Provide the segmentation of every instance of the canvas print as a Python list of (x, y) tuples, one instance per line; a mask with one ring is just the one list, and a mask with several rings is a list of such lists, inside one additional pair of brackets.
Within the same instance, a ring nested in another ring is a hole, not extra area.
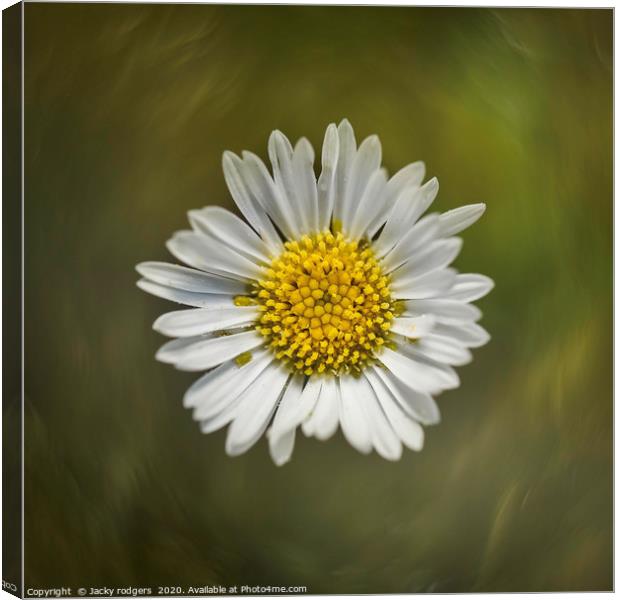
[(611, 9), (451, 8), (26, 2), (3, 11), (3, 278), (3, 590), (21, 597), (82, 597), (604, 591), (613, 589), (613, 377), (612, 373), (613, 121), (613, 13)]

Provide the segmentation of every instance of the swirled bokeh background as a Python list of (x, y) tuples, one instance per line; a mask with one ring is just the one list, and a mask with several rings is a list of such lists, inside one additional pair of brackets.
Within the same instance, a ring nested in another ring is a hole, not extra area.
[[(27, 3), (25, 7), (26, 235), (26, 586), (294, 585), (316, 593), (609, 590), (612, 582), (612, 10), (440, 9)], [(425, 449), (394, 464), (355, 453), (339, 434), (326, 444), (299, 437), (292, 463), (274, 468), (264, 440), (243, 457), (230, 459), (224, 453), (225, 431), (204, 437), (181, 404), (182, 393), (195, 377), (155, 362), (154, 353), (163, 340), (151, 328), (152, 320), (171, 306), (136, 289), (136, 262), (170, 259), (163, 244), (173, 231), (186, 227), (186, 210), (212, 203), (232, 207), (221, 171), (222, 151), (249, 149), (266, 158), (267, 135), (277, 127), (295, 139), (305, 134), (317, 148), (327, 123), (347, 116), (360, 136), (380, 134), (389, 172), (420, 158), (440, 181), (439, 210), (483, 200), (489, 207), (483, 219), (467, 233), (458, 268), (492, 275), (497, 289), (480, 303), (492, 340), (461, 373), (463, 386), (438, 398), (444, 421), (428, 430)]]

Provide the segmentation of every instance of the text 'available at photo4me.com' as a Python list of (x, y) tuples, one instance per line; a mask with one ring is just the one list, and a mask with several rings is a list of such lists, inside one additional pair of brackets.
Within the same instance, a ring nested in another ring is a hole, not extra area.
[[(45, 588), (27, 587), (25, 591), (25, 598), (93, 597), (109, 597), (170, 596), (205, 596), (275, 594), (308, 594), (308, 586), (238, 585), (229, 586), (217, 585), (203, 585), (201, 586), (156, 586), (134, 587), (96, 587), (88, 586), (75, 588), (71, 587)], [(3, 588), (7, 590), (11, 584), (3, 581)]]

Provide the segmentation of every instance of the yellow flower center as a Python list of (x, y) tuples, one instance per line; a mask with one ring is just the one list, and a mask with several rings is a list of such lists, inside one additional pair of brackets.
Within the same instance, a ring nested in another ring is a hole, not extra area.
[(345, 372), (358, 372), (373, 359), (375, 353), (386, 343), (395, 313), (395, 304), (391, 298), (388, 277), (382, 273), (381, 266), (366, 242), (349, 241), (340, 233), (326, 232), (285, 243), (285, 249), (265, 271), (265, 278), (256, 284), (254, 295), (262, 312), (256, 328), (265, 338), (278, 359), (285, 361), (291, 368), (307, 375), (326, 372), (337, 374)]

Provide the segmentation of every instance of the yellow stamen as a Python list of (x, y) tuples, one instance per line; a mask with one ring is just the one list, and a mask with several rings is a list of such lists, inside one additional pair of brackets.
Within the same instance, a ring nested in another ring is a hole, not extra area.
[(359, 373), (366, 365), (374, 360), (375, 352), (388, 345), (392, 319), (403, 310), (391, 297), (388, 277), (384, 274), (368, 243), (347, 240), (340, 231), (337, 222), (333, 232), (322, 233), (285, 243), (285, 249), (265, 270), (265, 278), (256, 284), (251, 301), (257, 302), (261, 311), (257, 324), (257, 331), (266, 338), (268, 347), (291, 368), (307, 375), (328, 372), (335, 374), (347, 372)]

